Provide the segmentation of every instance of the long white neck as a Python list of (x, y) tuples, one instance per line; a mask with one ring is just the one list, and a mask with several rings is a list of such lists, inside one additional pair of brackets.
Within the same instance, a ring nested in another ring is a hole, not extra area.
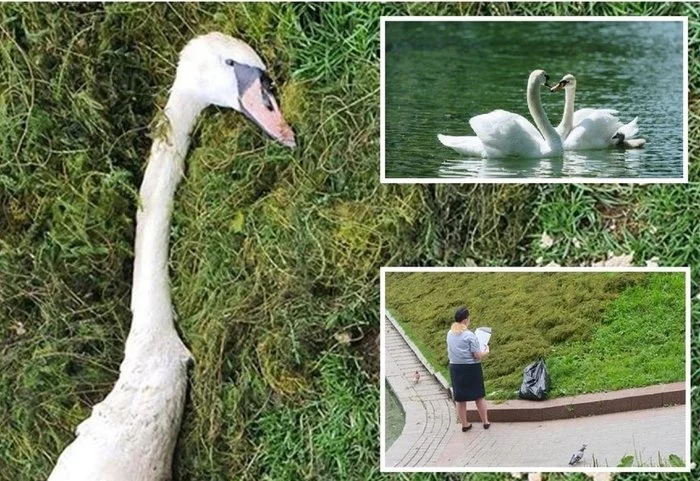
[(565, 139), (571, 131), (573, 127), (574, 104), (575, 100), (575, 85), (565, 88), (565, 106), (563, 116), (559, 128), (562, 138)]
[(184, 161), (190, 142), (189, 135), (199, 114), (206, 105), (178, 89), (176, 83), (165, 107), (167, 125), (154, 141), (140, 190), (140, 203), (137, 215), (134, 268), (132, 289), (131, 308), (134, 316), (131, 328), (131, 333), (147, 330), (174, 329), (169, 285), (168, 266), (168, 249), (171, 214), (175, 190), (183, 174)]
[(529, 111), (537, 127), (544, 138), (547, 144), (553, 152), (560, 152), (563, 150), (561, 138), (548, 119), (541, 103), (540, 92), (540, 86), (535, 78), (531, 78), (528, 82), (527, 93), (527, 101)]

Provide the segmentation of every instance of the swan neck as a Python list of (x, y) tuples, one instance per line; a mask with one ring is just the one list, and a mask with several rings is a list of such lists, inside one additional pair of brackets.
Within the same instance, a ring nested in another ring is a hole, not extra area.
[(572, 87), (565, 89), (565, 107), (562, 122), (564, 130), (566, 136), (572, 130), (573, 126), (574, 105), (575, 99), (575, 87)]
[(550, 122), (541, 103), (540, 90), (540, 86), (535, 79), (530, 79), (528, 83), (527, 96), (528, 109), (538, 129), (543, 136), (550, 149), (554, 151), (562, 151), (562, 144), (560, 136)]
[(164, 328), (174, 331), (168, 272), (168, 250), (171, 215), (175, 190), (183, 174), (185, 157), (189, 147), (190, 135), (199, 114), (206, 105), (174, 88), (165, 107), (164, 116), (156, 127), (155, 136), (139, 193), (139, 206), (137, 213), (134, 267), (131, 304), (133, 314), (132, 333), (141, 329), (147, 330)]

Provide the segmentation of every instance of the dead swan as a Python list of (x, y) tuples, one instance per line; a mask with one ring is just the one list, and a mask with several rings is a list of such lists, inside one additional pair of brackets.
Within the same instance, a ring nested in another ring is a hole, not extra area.
[(91, 416), (76, 428), (77, 437), (60, 456), (48, 481), (166, 481), (171, 479), (172, 458), (182, 418), (187, 382), (187, 365), (193, 358), (175, 331), (168, 279), (168, 248), (171, 213), (175, 189), (182, 176), (184, 161), (189, 145), (189, 135), (200, 112), (209, 105), (233, 108), (247, 116), (273, 138), (290, 148), (295, 146), (294, 134), (285, 121), (273, 96), (263, 62), (251, 47), (241, 41), (219, 33), (211, 33), (191, 40), (181, 53), (176, 76), (165, 110), (168, 123), (161, 138), (154, 140), (140, 191), (141, 206), (137, 213), (137, 222), (131, 307), (133, 318), (118, 379), (114, 388), (103, 401), (93, 407)]

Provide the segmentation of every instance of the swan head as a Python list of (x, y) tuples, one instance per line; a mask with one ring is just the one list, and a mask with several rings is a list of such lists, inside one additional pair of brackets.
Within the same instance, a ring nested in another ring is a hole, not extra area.
[(611, 141), (611, 145), (617, 147), (617, 146), (621, 146), (624, 144), (625, 138), (625, 134), (621, 132), (617, 132), (616, 134), (612, 136)]
[(576, 85), (576, 80), (574, 76), (570, 74), (567, 74), (556, 84), (552, 87), (550, 89), (552, 92), (564, 89), (575, 89)]
[(529, 77), (528, 84), (532, 85), (543, 86), (550, 88), (552, 87), (548, 83), (550, 78), (548, 74), (543, 70), (539, 69), (532, 72)]
[(272, 92), (272, 84), (266, 73), (265, 65), (259, 56), (249, 45), (242, 41), (221, 33), (215, 32), (194, 38), (181, 51), (173, 89), (192, 97), (204, 105), (213, 105), (234, 109), (242, 113), (256, 124), (271, 137), (286, 146), (295, 147), (295, 139), (293, 131), (283, 118), (280, 108)]

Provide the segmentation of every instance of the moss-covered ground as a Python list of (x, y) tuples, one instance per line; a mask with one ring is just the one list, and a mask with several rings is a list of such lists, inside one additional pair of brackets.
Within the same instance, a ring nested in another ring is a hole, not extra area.
[(453, 321), (454, 311), (459, 305), (468, 305), (472, 316), (472, 329), (482, 326), (492, 326), (491, 354), (483, 361), (488, 399), (514, 399), (522, 379), (524, 367), (539, 358), (546, 359), (551, 379), (550, 397), (554, 397), (643, 386), (685, 380), (685, 275), (680, 273), (386, 273), (386, 301), (389, 308), (434, 367), (449, 379), (448, 361), (445, 346), (445, 335)]
[[(170, 264), (172, 290), (179, 331), (197, 359), (176, 456), (174, 480), (361, 479), (379, 478), (378, 282), (381, 265), (461, 265), (471, 259), (481, 265), (534, 265), (537, 259), (571, 264), (604, 258), (607, 252), (634, 252), (637, 264), (656, 256), (662, 264), (700, 266), (700, 234), (696, 214), (700, 199), (698, 185), (637, 186), (494, 185), (468, 186), (382, 186), (379, 182), (379, 18), (381, 14), (578, 15), (673, 14), (690, 15), (690, 158), (698, 153), (698, 17), (696, 4), (530, 3), (466, 4), (309, 4), (127, 3), (0, 4), (0, 481), (45, 479), (76, 426), (114, 385), (130, 321), (129, 300), (137, 190), (149, 148), (149, 125), (165, 102), (179, 50), (192, 35), (216, 29), (243, 38), (261, 54), (277, 84), (285, 115), (296, 131), (300, 147), (294, 153), (277, 146), (237, 114), (213, 108), (202, 116), (195, 131), (186, 177), (176, 195)], [(391, 479), (507, 479), (505, 475), (386, 474)], [(555, 239), (552, 248), (543, 251), (537, 241), (545, 230)], [(657, 479), (692, 479), (688, 474), (660, 474)], [(552, 475), (549, 479), (584, 479), (581, 475)], [(693, 383), (699, 382), (700, 365), (693, 361)], [(698, 162), (692, 161), (690, 179), (698, 179)], [(700, 455), (694, 426), (694, 457)]]

